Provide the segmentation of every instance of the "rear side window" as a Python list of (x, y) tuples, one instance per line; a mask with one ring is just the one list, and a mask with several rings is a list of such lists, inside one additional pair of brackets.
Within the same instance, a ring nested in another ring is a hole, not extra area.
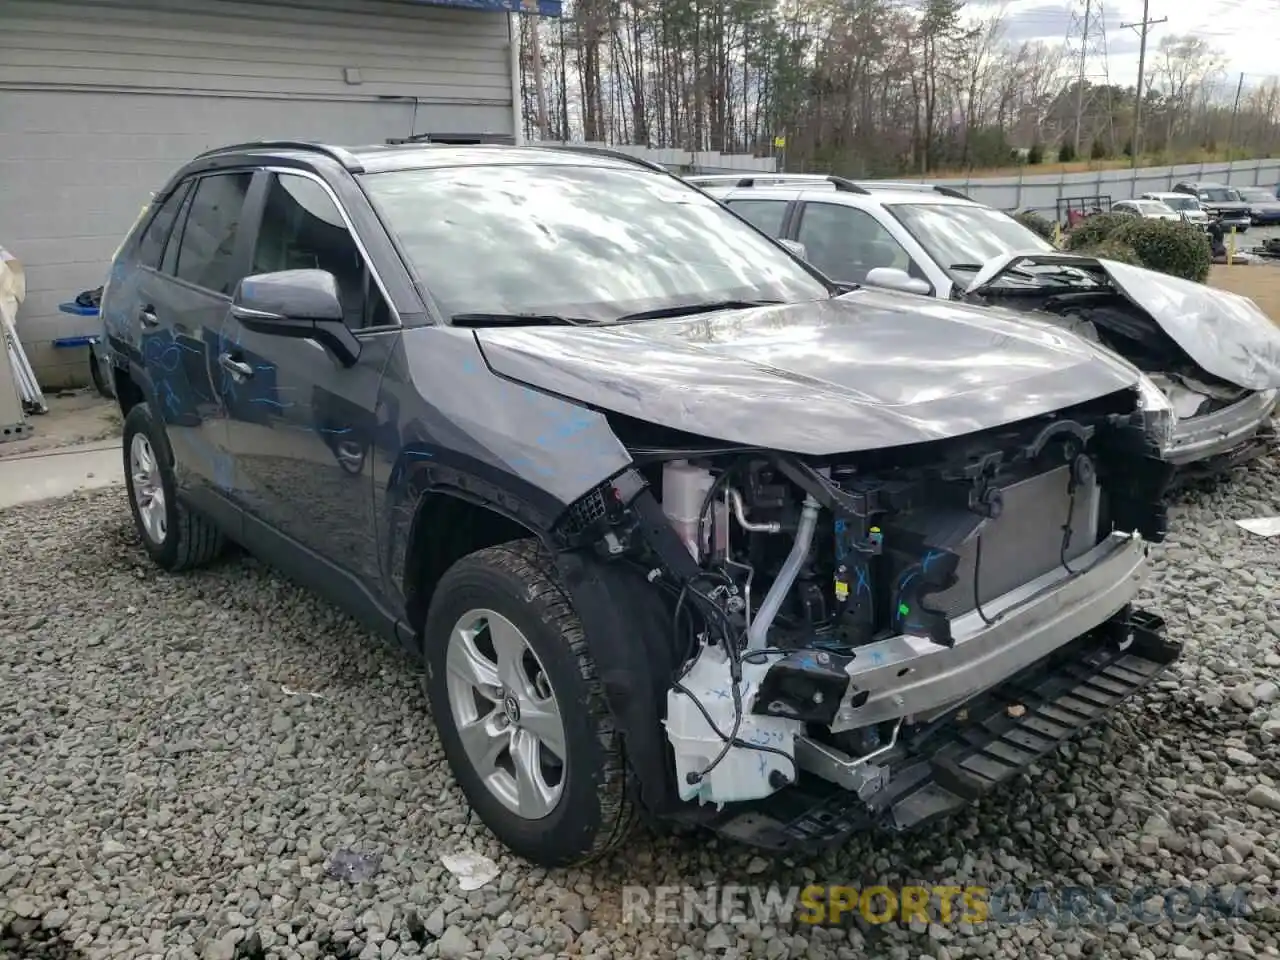
[(781, 236), (787, 205), (786, 200), (744, 199), (729, 200), (727, 205), (736, 213), (764, 232), (775, 237)]
[(230, 296), (242, 276), (235, 259), (235, 245), (247, 193), (253, 176), (251, 171), (206, 176), (197, 182), (181, 236), (175, 273), (177, 277), (212, 291)]
[(139, 243), (137, 255), (137, 260), (139, 264), (155, 268), (159, 265), (183, 201), (190, 188), (190, 181), (183, 181), (170, 195), (161, 206), (147, 227)]

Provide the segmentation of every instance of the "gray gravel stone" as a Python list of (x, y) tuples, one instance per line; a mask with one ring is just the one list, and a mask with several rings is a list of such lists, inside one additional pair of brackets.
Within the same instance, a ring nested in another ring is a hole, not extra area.
[[(0, 586), (0, 883), (0, 956), (53, 957), (69, 946), (77, 959), (250, 960), (282, 960), (594, 956), (622, 960), (720, 955), (756, 960), (869, 958), (1210, 957), (1280, 956), (1280, 910), (1266, 905), (1280, 878), (1280, 705), (1270, 692), (1280, 650), (1280, 543), (1246, 534), (1232, 520), (1272, 512), (1280, 499), (1280, 464), (1268, 461), (1174, 505), (1169, 542), (1152, 550), (1152, 575), (1141, 603), (1164, 616), (1186, 652), (1168, 677), (1083, 738), (944, 825), (907, 837), (859, 837), (820, 858), (765, 856), (717, 838), (637, 835), (623, 853), (579, 870), (540, 871), (509, 855), (469, 813), (444, 764), (413, 665), (326, 604), (254, 560), (235, 556), (208, 570), (176, 577), (157, 572), (139, 548), (120, 492), (109, 491), (0, 512), (6, 567)], [(1188, 929), (1127, 919), (1123, 910), (1085, 935), (1038, 919), (1019, 924), (941, 922), (815, 930), (756, 917), (735, 925), (695, 916), (697, 931), (620, 922), (623, 885), (704, 887), (713, 883), (775, 883), (783, 889), (817, 883), (1021, 886), (1080, 887), (1123, 908), (1138, 887), (1153, 892), (1190, 883), (1234, 884), (1260, 904), (1254, 915), (1237, 920), (1201, 919)], [(475, 849), (499, 863), (501, 879), (469, 895), (438, 862), (441, 851)], [(339, 850), (378, 861), (377, 872), (350, 882), (324, 873)], [(1251, 713), (1241, 708), (1238, 689), (1253, 699)]]

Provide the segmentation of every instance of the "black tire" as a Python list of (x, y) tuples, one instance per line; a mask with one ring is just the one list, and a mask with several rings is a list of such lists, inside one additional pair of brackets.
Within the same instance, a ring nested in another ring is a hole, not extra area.
[(114, 399), (114, 393), (106, 380), (102, 367), (102, 362), (95, 347), (91, 345), (89, 349), (89, 359), (91, 378), (92, 383), (97, 393), (102, 397), (108, 399)]
[[(212, 522), (180, 503), (176, 495), (172, 455), (163, 426), (154, 418), (147, 403), (141, 402), (132, 407), (124, 421), (122, 443), (125, 476), (129, 502), (139, 538), (153, 561), (165, 571), (178, 572), (203, 566), (215, 560), (223, 551), (225, 543), (222, 533)], [(139, 507), (129, 453), (136, 434), (144, 434), (154, 452), (165, 501), (165, 534), (158, 543), (147, 531)]]
[[(597, 859), (622, 843), (634, 824), (621, 739), (617, 732), (579, 619), (555, 575), (552, 560), (535, 540), (523, 540), (481, 550), (459, 560), (446, 572), (435, 589), (424, 632), (427, 695), (444, 751), (454, 776), (481, 821), (513, 852), (545, 868), (567, 866)], [(525, 819), (503, 804), (487, 787), (467, 756), (457, 729), (447, 690), (445, 662), (451, 631), (468, 610), (491, 609), (517, 626), (538, 658), (553, 689), (565, 730), (564, 787), (553, 810), (538, 820)]]

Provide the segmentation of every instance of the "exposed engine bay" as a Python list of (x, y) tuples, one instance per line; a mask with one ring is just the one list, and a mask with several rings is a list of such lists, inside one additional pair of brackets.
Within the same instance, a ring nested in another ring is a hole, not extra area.
[(665, 702), (659, 710), (680, 801), (708, 809), (768, 798), (806, 779), (818, 779), (863, 803), (888, 788), (894, 749), (1002, 680), (1043, 660), (1079, 635), (1117, 622), (1123, 631), (1147, 542), (1164, 538), (1163, 495), (1168, 475), (1130, 390), (1055, 413), (966, 437), (819, 459), (720, 444), (648, 424), (612, 419), (636, 466), (575, 505), (557, 531), (564, 550), (591, 546), (608, 562), (637, 565), (667, 605), (673, 674), (665, 678)]
[(1079, 257), (1067, 263), (1023, 264), (1003, 274), (999, 283), (988, 284), (965, 299), (987, 305), (1043, 314), (1076, 334), (1100, 343), (1131, 361), (1154, 381), (1169, 399), (1179, 420), (1206, 415), (1236, 403), (1253, 391), (1207, 371), (1143, 308), (1113, 281), (1107, 269), (1092, 258)]

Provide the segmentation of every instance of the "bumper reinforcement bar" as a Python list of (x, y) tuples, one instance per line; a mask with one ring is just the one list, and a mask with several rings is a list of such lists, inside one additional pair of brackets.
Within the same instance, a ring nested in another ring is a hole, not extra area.
[(812, 775), (765, 800), (727, 810), (710, 825), (725, 837), (780, 853), (838, 845), (854, 833), (871, 829), (906, 831), (955, 812), (1016, 775), (1100, 719), (1166, 670), (1181, 654), (1180, 644), (1164, 639), (1162, 619), (1137, 610), (1121, 614), (1043, 660), (928, 724), (903, 734), (892, 754), (884, 757), (888, 783), (866, 799)]

